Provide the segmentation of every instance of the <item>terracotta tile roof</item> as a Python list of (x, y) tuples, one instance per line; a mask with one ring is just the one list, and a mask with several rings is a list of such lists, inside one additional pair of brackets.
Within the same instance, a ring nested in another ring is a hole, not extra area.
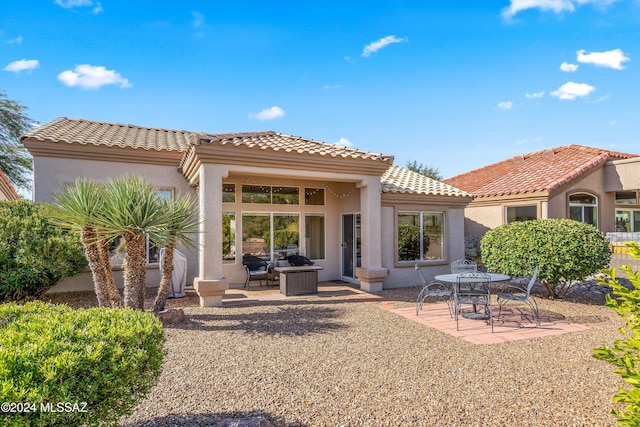
[(223, 145), (245, 146), (251, 148), (312, 154), (331, 157), (356, 158), (378, 160), (391, 163), (394, 156), (377, 153), (373, 153), (333, 144), (329, 144), (317, 141), (270, 131), (220, 134), (195, 133), (186, 131), (149, 128), (123, 124), (118, 124), (66, 118), (62, 117), (25, 133), (20, 140), (31, 138), (42, 141), (74, 143), (87, 145), (128, 147), (147, 150), (184, 152), (193, 144), (209, 144), (216, 143)]
[(637, 157), (637, 155), (606, 150), (578, 145), (569, 145), (518, 156), (444, 180), (444, 182), (471, 193), (476, 197), (505, 195), (526, 193), (538, 191), (551, 191), (572, 180), (608, 160), (623, 159)]
[(0, 184), (0, 190), (5, 196), (8, 200), (19, 199), (20, 197), (4, 172), (0, 170)]
[(62, 117), (34, 129), (21, 136), (21, 140), (32, 138), (42, 141), (47, 140), (55, 142), (76, 143), (85, 145), (129, 147), (136, 149), (163, 151), (174, 151), (181, 152), (186, 151), (189, 145), (189, 133), (184, 131), (149, 128), (123, 124), (117, 124), (76, 119), (70, 119)]
[(334, 144), (330, 144), (318, 141), (271, 131), (264, 131), (260, 132), (253, 132), (218, 134), (195, 134), (197, 144), (212, 144), (242, 146), (266, 150), (314, 154), (331, 157), (356, 158), (378, 160), (389, 162), (393, 162), (393, 156), (385, 154), (369, 152)]
[(471, 194), (437, 180), (435, 180), (402, 167), (393, 164), (384, 174), (381, 178), (383, 192), (434, 195), (456, 196), (471, 197)]

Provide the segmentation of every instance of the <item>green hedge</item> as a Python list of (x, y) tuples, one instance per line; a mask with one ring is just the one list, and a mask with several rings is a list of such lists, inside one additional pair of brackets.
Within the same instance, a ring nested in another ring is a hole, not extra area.
[[(24, 305), (12, 303), (0, 305), (0, 402), (35, 405), (27, 408), (35, 411), (19, 413), (0, 412), (0, 424), (14, 426), (45, 425), (115, 425), (120, 417), (131, 413), (135, 406), (156, 383), (161, 371), (164, 337), (161, 322), (152, 314), (135, 310), (94, 308), (75, 310), (63, 305), (54, 305), (41, 302), (32, 302)], [(45, 405), (66, 405), (74, 411), (50, 412)], [(26, 409), (17, 405), (15, 409)]]
[(480, 244), (482, 261), (490, 271), (495, 271), (514, 276), (531, 276), (536, 266), (540, 267), (538, 276), (552, 298), (560, 297), (568, 288), (571, 282), (581, 280), (609, 265), (611, 253), (608, 242), (604, 235), (592, 225), (568, 219), (545, 219), (510, 223), (487, 232), (483, 237)]
[(43, 293), (63, 277), (74, 275), (87, 266), (83, 248), (76, 234), (66, 232), (53, 225), (48, 216), (48, 205), (38, 204), (23, 200), (0, 202), (0, 301), (19, 300), (29, 297), (36, 297)]

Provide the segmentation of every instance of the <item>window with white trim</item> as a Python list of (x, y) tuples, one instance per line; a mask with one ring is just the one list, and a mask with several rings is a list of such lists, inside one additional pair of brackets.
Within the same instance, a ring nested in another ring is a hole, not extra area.
[(598, 207), (598, 199), (596, 196), (586, 193), (577, 193), (569, 196), (569, 207), (570, 219), (590, 224), (597, 227), (598, 223), (597, 213)]
[(444, 212), (416, 211), (399, 211), (397, 215), (397, 255), (399, 261), (429, 261), (444, 260), (444, 244), (445, 240), (444, 227)]

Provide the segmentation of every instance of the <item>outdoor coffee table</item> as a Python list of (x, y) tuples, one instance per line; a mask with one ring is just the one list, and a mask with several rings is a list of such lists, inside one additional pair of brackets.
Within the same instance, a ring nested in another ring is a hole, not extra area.
[[(458, 276), (465, 273), (448, 273), (448, 274), (435, 275), (435, 280), (454, 284), (454, 287), (458, 282)], [(464, 318), (475, 320), (487, 320), (487, 315), (483, 313), (476, 312), (476, 308), (474, 304), (474, 312), (470, 313), (461, 313)], [(507, 275), (496, 273), (482, 273), (489, 276), (491, 282), (501, 282), (505, 281), (510, 280), (511, 277)], [(468, 279), (462, 278), (461, 283), (474, 283), (477, 279), (470, 278)]]

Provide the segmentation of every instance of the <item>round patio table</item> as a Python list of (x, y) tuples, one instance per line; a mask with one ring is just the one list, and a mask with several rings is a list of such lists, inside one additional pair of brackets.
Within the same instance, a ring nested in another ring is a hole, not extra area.
[[(434, 276), (435, 280), (456, 284), (458, 283), (458, 276), (465, 273), (448, 273)], [(490, 282), (500, 282), (510, 280), (511, 276), (506, 275), (497, 273), (482, 273), (490, 276)], [(484, 314), (475, 312), (476, 308), (474, 304), (474, 313), (462, 313), (463, 317), (474, 320), (486, 320), (488, 316)], [(461, 282), (464, 283), (466, 282), (469, 283), (477, 281), (477, 279), (471, 278), (462, 278)]]

